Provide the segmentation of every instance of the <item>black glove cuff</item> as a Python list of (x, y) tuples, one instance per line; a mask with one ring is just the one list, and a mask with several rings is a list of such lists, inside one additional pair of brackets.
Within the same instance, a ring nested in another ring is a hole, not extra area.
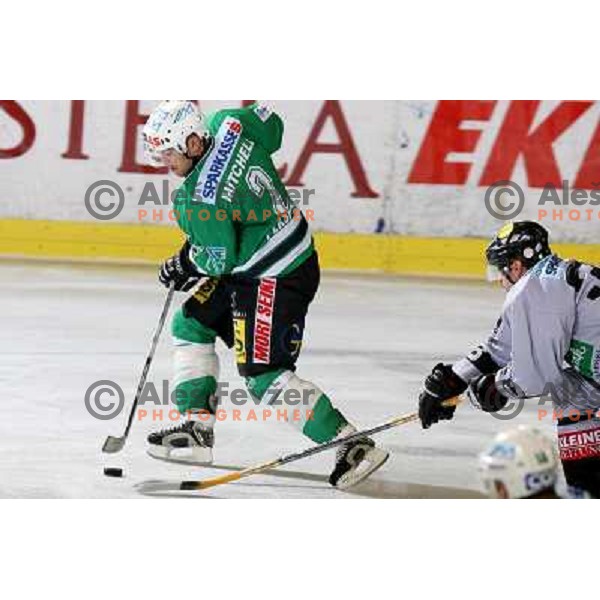
[(481, 377), (474, 381), (469, 387), (469, 396), (480, 409), (489, 413), (497, 412), (506, 406), (509, 399), (498, 390), (495, 384), (495, 375), (489, 374)]
[(450, 365), (448, 365), (449, 373), (449, 383), (453, 392), (457, 395), (462, 394), (468, 387), (468, 383), (455, 373)]
[(187, 240), (180, 251), (178, 255), (178, 260), (179, 262), (178, 269), (182, 274), (196, 277), (201, 275), (193, 262), (189, 256), (191, 248), (191, 244)]
[(429, 376), (425, 379), (425, 388), (428, 393), (443, 400), (459, 395), (467, 389), (468, 384), (453, 371), (451, 365), (439, 363), (434, 368)]

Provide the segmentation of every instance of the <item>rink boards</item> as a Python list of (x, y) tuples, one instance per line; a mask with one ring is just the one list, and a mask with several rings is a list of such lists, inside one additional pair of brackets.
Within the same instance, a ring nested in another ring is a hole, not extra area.
[[(61, 221), (6, 219), (0, 221), (0, 255), (5, 256), (49, 259), (158, 264), (181, 246), (182, 237), (177, 228), (168, 226)], [(483, 254), (487, 240), (475, 238), (449, 238), (347, 233), (316, 232), (315, 237), (323, 269), (369, 271), (391, 274), (475, 278), (482, 279), (484, 274)], [(600, 244), (556, 244), (555, 249), (562, 257), (574, 257), (593, 264), (600, 264)]]

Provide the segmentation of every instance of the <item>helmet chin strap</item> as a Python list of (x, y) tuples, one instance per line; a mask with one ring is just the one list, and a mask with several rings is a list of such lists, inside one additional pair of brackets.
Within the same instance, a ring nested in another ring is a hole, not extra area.
[(185, 174), (186, 177), (190, 175), (190, 173), (194, 170), (196, 166), (199, 162), (201, 158), (202, 157), (191, 157), (186, 153), (183, 155), (188, 159), (192, 161), (192, 163), (190, 167)]
[(197, 157), (191, 157), (186, 154), (188, 153), (184, 153), (185, 158), (192, 160), (192, 164), (191, 164), (189, 169), (185, 172), (184, 177), (187, 178), (192, 172), (195, 168), (198, 162), (199, 162), (199, 158)]
[(506, 268), (502, 269), (502, 272), (511, 285), (515, 285), (516, 281), (513, 281), (513, 280), (510, 275), (510, 267), (504, 267)]

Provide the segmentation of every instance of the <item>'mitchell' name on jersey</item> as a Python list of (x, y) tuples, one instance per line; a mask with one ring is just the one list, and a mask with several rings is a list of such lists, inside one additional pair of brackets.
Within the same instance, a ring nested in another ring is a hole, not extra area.
[(207, 117), (207, 128), (212, 138), (210, 147), (178, 191), (176, 206), (179, 226), (186, 234), (192, 246), (190, 256), (200, 271), (212, 276), (227, 274), (240, 274), (251, 277), (272, 277), (289, 273), (305, 261), (314, 251), (312, 238), (305, 219), (293, 205), (272, 161), (271, 155), (280, 148), (283, 134), (283, 123), (280, 117), (264, 106), (254, 105), (246, 108), (219, 111)]
[[(228, 118), (221, 126), (217, 136), (213, 154), (210, 161), (206, 162), (199, 175), (195, 193), (195, 198), (201, 202), (209, 204), (215, 204), (218, 190), (220, 190), (220, 198), (231, 203), (234, 199), (235, 191), (242, 180), (255, 145), (251, 139), (241, 137), (242, 127), (238, 120)], [(228, 173), (222, 185), (220, 186), (224, 173)], [(231, 159), (235, 153), (235, 159), (228, 169)]]

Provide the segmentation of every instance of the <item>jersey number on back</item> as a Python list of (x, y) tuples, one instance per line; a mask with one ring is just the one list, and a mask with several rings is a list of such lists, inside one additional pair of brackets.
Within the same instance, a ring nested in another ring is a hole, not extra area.
[(265, 191), (267, 191), (272, 201), (274, 208), (282, 213), (287, 213), (288, 209), (286, 201), (282, 197), (268, 174), (261, 167), (253, 166), (248, 171), (246, 178), (246, 183), (255, 195), (260, 198), (264, 195)]

